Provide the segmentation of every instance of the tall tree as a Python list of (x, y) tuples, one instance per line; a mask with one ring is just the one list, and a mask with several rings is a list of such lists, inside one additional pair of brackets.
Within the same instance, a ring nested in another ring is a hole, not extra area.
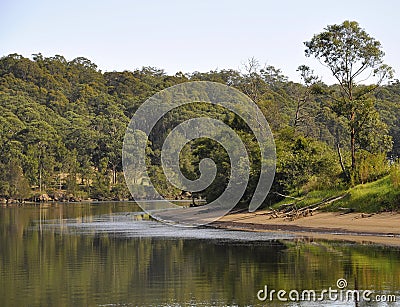
[[(371, 114), (376, 110), (367, 102), (369, 94), (373, 91), (385, 80), (392, 78), (393, 74), (392, 68), (383, 63), (384, 52), (382, 50), (381, 43), (373, 38), (362, 29), (356, 21), (345, 21), (339, 25), (329, 25), (319, 34), (314, 35), (310, 41), (304, 43), (306, 47), (305, 53), (307, 57), (313, 56), (325, 64), (330, 70), (332, 74), (338, 82), (340, 87), (340, 95), (335, 98), (335, 105), (333, 109), (335, 113), (346, 118), (348, 125), (350, 138), (351, 156), (351, 167), (354, 172), (356, 165), (356, 146), (358, 136), (367, 124), (365, 120), (365, 113)], [(376, 84), (368, 86), (361, 86), (360, 82), (363, 82), (373, 76)]]
[(318, 77), (314, 75), (314, 72), (308, 66), (304, 65), (300, 65), (297, 70), (300, 74), (302, 80), (305, 86), (300, 88), (300, 93), (296, 93), (296, 110), (294, 120), (294, 128), (297, 129), (305, 122), (309, 120), (309, 113), (307, 109), (309, 108), (308, 104), (309, 104), (310, 97), (312, 93), (312, 86), (319, 81)]

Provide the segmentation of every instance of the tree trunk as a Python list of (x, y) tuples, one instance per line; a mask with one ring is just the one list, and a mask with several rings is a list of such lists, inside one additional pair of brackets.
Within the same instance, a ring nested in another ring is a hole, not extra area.
[(39, 190), (41, 194), (42, 191), (42, 167), (40, 163), (39, 170)]
[(355, 118), (355, 112), (353, 111), (351, 115), (350, 127), (351, 127), (350, 135), (351, 139), (351, 161), (352, 159), (351, 167), (352, 171), (354, 171), (356, 167), (355, 147), (356, 139), (354, 124)]
[(346, 170), (344, 165), (343, 160), (340, 149), (340, 147), (339, 143), (335, 146), (337, 146), (337, 151), (339, 159), (339, 162), (342, 170), (344, 174), (348, 179), (349, 177)]
[(352, 171), (354, 171), (356, 166), (355, 148), (355, 132), (353, 127), (351, 130), (351, 150), (352, 162), (352, 166), (351, 164)]
[(299, 98), (297, 103), (296, 110), (294, 124), (294, 126), (295, 132), (298, 125), (299, 125), (300, 113), (300, 100)]
[(112, 179), (112, 183), (114, 186), (117, 182), (117, 176), (116, 165), (113, 165), (112, 172), (113, 173), (112, 176), (113, 177)]

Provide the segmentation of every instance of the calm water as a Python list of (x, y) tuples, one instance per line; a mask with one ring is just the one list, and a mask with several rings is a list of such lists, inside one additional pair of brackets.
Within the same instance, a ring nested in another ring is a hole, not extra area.
[[(103, 203), (99, 204), (62, 204), (37, 207), (0, 208), (0, 306), (265, 306), (354, 306), (354, 303), (332, 302), (325, 300), (321, 302), (282, 303), (277, 300), (261, 302), (257, 298), (257, 292), (266, 285), (270, 289), (297, 290), (312, 289), (318, 291), (331, 287), (337, 290), (336, 281), (341, 277), (348, 281), (348, 289), (370, 289), (374, 294), (395, 295), (400, 302), (400, 249), (368, 245), (357, 245), (348, 243), (298, 240), (284, 235), (274, 236), (270, 234), (217, 230), (207, 228), (195, 229), (174, 227), (148, 220), (134, 203)], [(400, 303), (359, 303), (359, 306), (399, 306)]]

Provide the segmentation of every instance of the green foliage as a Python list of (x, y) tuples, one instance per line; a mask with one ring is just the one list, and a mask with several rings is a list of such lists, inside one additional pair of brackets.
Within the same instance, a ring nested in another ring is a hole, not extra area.
[(127, 187), (125, 183), (123, 178), (123, 174), (119, 174), (117, 180), (118, 183), (112, 186), (111, 191), (111, 197), (114, 199), (129, 199), (131, 196), (130, 192)]
[(22, 169), (18, 161), (14, 159), (11, 160), (0, 168), (0, 193), (8, 199), (17, 199), (21, 201), (29, 197), (30, 195), (30, 187), (27, 179), (24, 177)]
[[(378, 86), (382, 82), (393, 77), (393, 70), (383, 62), (384, 51), (383, 53), (380, 42), (373, 38), (354, 21), (345, 21), (339, 25), (328, 25), (321, 34), (314, 35), (312, 39), (305, 43), (306, 48), (305, 53), (308, 57), (313, 56), (325, 64), (338, 82), (337, 89), (324, 92), (332, 101), (330, 109), (345, 121), (351, 153), (351, 168), (354, 173), (357, 162), (356, 152), (358, 148), (375, 151), (378, 149), (382, 151), (391, 149), (391, 139), (387, 132), (385, 124), (380, 121), (379, 115), (375, 108), (371, 94)], [(361, 85), (360, 82), (365, 81), (371, 75), (376, 78), (376, 84), (367, 86)]]
[(93, 198), (101, 200), (108, 198), (110, 195), (110, 178), (108, 175), (108, 171), (107, 167), (108, 163), (109, 162), (107, 158), (102, 158), (99, 162), (99, 166), (96, 173), (95, 173), (91, 191), (90, 196)]
[(353, 182), (360, 182), (361, 184), (377, 180), (382, 177), (388, 174), (389, 170), (389, 163), (386, 157), (386, 154), (384, 153), (371, 154), (370, 152), (364, 150), (357, 153), (357, 159), (358, 163), (357, 164), (355, 173), (353, 173)]
[(316, 35), (309, 41), (305, 43), (307, 56), (313, 55), (318, 59), (322, 61), (330, 68), (332, 73), (342, 87), (352, 86), (357, 77), (367, 70), (371, 70), (376, 75), (392, 75), (391, 69), (383, 63), (384, 52), (382, 51), (380, 42), (371, 37), (365, 30), (361, 28), (357, 22), (353, 21), (345, 21), (339, 25), (328, 25), (322, 33)]
[[(378, 87), (373, 96), (370, 87), (356, 85), (357, 100), (337, 102), (343, 90), (341, 85), (328, 86), (318, 81), (309, 68), (303, 66), (299, 68), (304, 80), (304, 85), (291, 82), (274, 66), (261, 67), (255, 59), (250, 59), (245, 71), (223, 70), (200, 73), (167, 75), (163, 70), (150, 67), (130, 71), (101, 73), (93, 62), (82, 57), (69, 61), (62, 56), (46, 57), (36, 53), (31, 60), (15, 53), (0, 59), (0, 187), (0, 198), (26, 199), (32, 194), (51, 193), (102, 199), (124, 199), (130, 197), (122, 174), (121, 155), (122, 143), (128, 121), (141, 104), (154, 93), (167, 87), (187, 81), (204, 80), (218, 82), (235, 87), (252, 97), (267, 119), (274, 133), (278, 155), (276, 179), (271, 190), (281, 193), (316, 193), (342, 186), (336, 144), (340, 145), (346, 169), (351, 163), (351, 145), (343, 140), (350, 138), (350, 128), (355, 127), (359, 162), (355, 182), (375, 180), (385, 174), (382, 164), (387, 150), (391, 148), (390, 155), (394, 158), (400, 155), (400, 82)], [(242, 200), (244, 204), (250, 200), (259, 177), (260, 153), (254, 136), (244, 121), (225, 109), (196, 102), (170, 112), (154, 127), (146, 152), (148, 170), (152, 181), (162, 195), (172, 198), (179, 197), (182, 192), (167, 181), (161, 167), (161, 147), (166, 136), (178, 124), (190, 118), (204, 116), (221, 120), (235, 130), (247, 148), (251, 167), (248, 187)], [(210, 201), (217, 198), (228, 183), (231, 167), (227, 152), (213, 141), (201, 139), (189, 143), (180, 154), (180, 165), (183, 173), (191, 180), (199, 177), (198, 163), (203, 158), (212, 158), (217, 165), (218, 174), (214, 184), (198, 194)], [(131, 181), (135, 195), (149, 195), (147, 182), (142, 182), (143, 174), (133, 171)], [(352, 106), (356, 107), (354, 123), (347, 119)], [(373, 155), (380, 151), (379, 159)], [(142, 136), (138, 135), (136, 142), (140, 141)]]
[[(201, 139), (193, 145), (194, 153), (198, 158), (199, 161), (204, 158), (211, 158), (216, 164), (218, 170), (214, 181), (202, 194), (208, 201), (212, 201), (218, 198), (223, 192), (226, 188), (228, 183), (231, 172), (231, 167), (229, 159), (228, 154), (224, 148), (220, 145), (214, 141), (207, 139)], [(199, 177), (198, 163), (197, 162), (195, 169), (195, 174)]]
[(394, 188), (396, 189), (400, 189), (400, 163), (398, 162), (391, 166), (390, 177)]
[[(296, 193), (293, 193), (293, 196), (297, 196), (296, 205), (299, 208), (304, 207), (315, 204), (327, 199), (346, 193), (347, 188), (343, 185), (339, 185), (332, 187), (327, 187), (319, 189), (313, 189), (308, 191), (304, 189), (300, 198)], [(271, 206), (276, 209), (287, 203), (292, 201), (287, 198), (283, 198), (283, 199)]]
[(279, 185), (281, 192), (289, 193), (294, 192), (300, 193), (303, 187), (308, 190), (315, 189), (325, 189), (333, 186), (337, 184), (339, 179), (340, 171), (335, 155), (334, 151), (325, 144), (321, 142), (294, 133), (293, 129), (287, 129), (280, 132), (278, 139), (276, 142), (277, 150), (277, 165), (276, 180)]
[[(389, 211), (398, 211), (400, 208), (400, 188), (394, 188), (391, 178), (389, 175), (372, 182), (357, 185), (353, 187), (349, 188), (343, 185), (319, 190), (313, 190), (308, 192), (304, 191), (304, 193), (296, 202), (296, 206), (299, 208), (315, 204), (331, 198), (335, 198), (341, 195), (346, 195), (345, 197), (330, 204), (322, 210), (331, 211), (336, 211), (340, 208), (346, 208), (354, 210), (356, 212), (363, 212), (367, 213)], [(279, 208), (283, 204), (288, 203), (288, 199), (285, 198), (272, 206), (275, 208)]]
[(348, 190), (349, 195), (345, 198), (332, 204), (329, 208), (331, 211), (341, 207), (351, 208), (358, 212), (377, 212), (399, 210), (400, 208), (400, 189), (394, 189), (390, 176), (386, 176), (373, 182), (358, 185)]

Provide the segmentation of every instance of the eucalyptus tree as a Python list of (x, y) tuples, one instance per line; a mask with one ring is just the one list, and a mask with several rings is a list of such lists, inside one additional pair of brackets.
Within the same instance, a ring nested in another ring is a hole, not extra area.
[[(339, 87), (339, 93), (332, 95), (333, 101), (331, 108), (338, 116), (342, 117), (346, 120), (350, 139), (351, 157), (351, 168), (353, 172), (356, 167), (356, 148), (359, 144), (359, 139), (369, 128), (373, 124), (379, 122), (378, 114), (375, 109), (371, 94), (382, 82), (393, 77), (393, 72), (392, 68), (382, 62), (385, 54), (382, 50), (381, 43), (372, 37), (354, 21), (345, 21), (341, 24), (329, 25), (320, 33), (313, 36), (311, 40), (304, 43), (306, 47), (305, 54), (308, 57), (313, 56), (328, 68), (338, 83)], [(363, 85), (367, 80), (372, 81), (372, 85)], [(390, 146), (387, 141), (383, 143)]]

